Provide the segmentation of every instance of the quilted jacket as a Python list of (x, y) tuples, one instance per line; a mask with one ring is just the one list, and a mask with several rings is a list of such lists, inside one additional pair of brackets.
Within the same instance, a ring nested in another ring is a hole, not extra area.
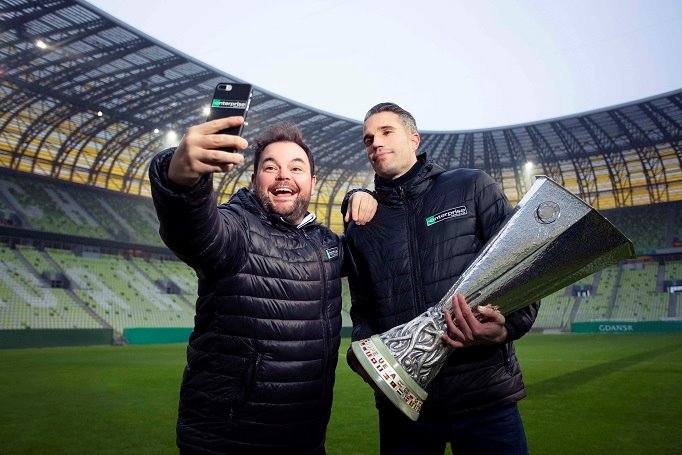
[(337, 364), (341, 322), (341, 267), (343, 254), (338, 235), (314, 221), (299, 227), (288, 224), (279, 217), (265, 213), (250, 190), (240, 189), (227, 203), (217, 207), (210, 176), (205, 176), (192, 188), (182, 188), (167, 180), (167, 168), (173, 149), (155, 156), (150, 171), (153, 196), (160, 223), (160, 234), (167, 245), (178, 257), (194, 268), (199, 279), (195, 324), (187, 350), (187, 363), (181, 385), (177, 435), (178, 447), (193, 453), (323, 453), (326, 428), (330, 417), (335, 368)]
[[(346, 240), (356, 270), (349, 277), (352, 300), (353, 339), (357, 340), (381, 333), (413, 319), (439, 302), (488, 241), (502, 226), (512, 211), (508, 201), (494, 180), (481, 170), (461, 169), (446, 171), (422, 154), (415, 166), (421, 167), (414, 176), (397, 186), (376, 177), (375, 188), (379, 208), (372, 222), (362, 226), (352, 223), (347, 227)], [(436, 421), (452, 421), (461, 416), (512, 403), (524, 397), (525, 391), (520, 368), (512, 342), (530, 331), (539, 307), (537, 303), (506, 316), (508, 342), (498, 345), (473, 347), (454, 351), (427, 390), (428, 396), (419, 418)]]

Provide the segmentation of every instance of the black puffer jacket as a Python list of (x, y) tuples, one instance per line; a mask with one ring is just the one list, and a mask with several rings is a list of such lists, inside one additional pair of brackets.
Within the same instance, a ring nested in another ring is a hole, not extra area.
[(195, 269), (199, 277), (199, 296), (196, 306), (195, 326), (189, 341), (187, 363), (181, 387), (177, 437), (178, 447), (197, 453), (257, 453), (298, 454), (323, 453), (326, 428), (330, 417), (335, 369), (340, 341), (341, 277), (342, 251), (338, 236), (322, 225), (312, 222), (300, 228), (285, 223), (279, 217), (266, 215), (250, 191), (242, 189), (217, 209), (211, 179), (206, 177), (188, 191), (167, 180), (167, 167), (172, 153), (170, 149), (154, 157), (150, 171), (153, 196), (160, 222), (160, 233), (167, 245), (184, 261)]
[[(362, 339), (408, 322), (439, 302), (486, 243), (502, 225), (511, 211), (508, 201), (493, 179), (482, 171), (470, 169), (445, 170), (420, 155), (418, 165), (422, 169), (404, 184), (396, 187), (383, 186), (379, 178), (374, 180), (379, 206), (373, 222), (363, 226), (349, 225), (345, 238), (357, 270), (349, 276), (352, 300), (353, 340)], [(512, 342), (529, 331), (535, 319), (539, 303), (507, 315), (508, 342), (502, 345), (473, 347), (454, 351), (428, 389), (429, 396), (421, 412), (421, 420), (450, 421), (462, 415), (515, 402), (525, 396), (521, 373)]]

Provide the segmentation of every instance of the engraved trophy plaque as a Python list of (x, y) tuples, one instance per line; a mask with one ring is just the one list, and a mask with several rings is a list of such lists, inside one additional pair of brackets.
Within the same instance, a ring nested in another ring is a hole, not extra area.
[(423, 403), (428, 395), (425, 389), (439, 371), (452, 349), (441, 341), (441, 336), (446, 330), (443, 312), (451, 309), (451, 298), (456, 294), (463, 294), (472, 309), (480, 305), (494, 305), (505, 315), (528, 305), (578, 280), (620, 260), (635, 256), (631, 241), (593, 208), (547, 177), (538, 176), (530, 190), (522, 199), (505, 225), (485, 246), (481, 252), (439, 302), (414, 319), (378, 335), (352, 343), (352, 349), (360, 364), (385, 395), (410, 419), (417, 420)]

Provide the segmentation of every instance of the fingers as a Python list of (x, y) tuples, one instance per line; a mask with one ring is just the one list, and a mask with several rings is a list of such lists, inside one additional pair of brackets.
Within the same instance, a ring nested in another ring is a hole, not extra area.
[(243, 154), (234, 152), (227, 152), (219, 150), (215, 150), (197, 149), (193, 157), (197, 161), (208, 166), (221, 167), (231, 165), (240, 165), (244, 163), (244, 158)]
[[(445, 308), (444, 313), (444, 317), (447, 329), (448, 335), (455, 339), (462, 339), (464, 336), (462, 332), (458, 326), (451, 313), (453, 310)], [(454, 307), (454, 301), (453, 303), (453, 309)]]
[(373, 381), (368, 373), (364, 369), (357, 358), (352, 350), (350, 346), (347, 352), (346, 357), (347, 362), (351, 369), (361, 377), (363, 381), (370, 385), (375, 392), (383, 394), (383, 393), (377, 384)]
[(358, 364), (359, 363), (352, 348), (353, 347), (349, 347), (346, 354), (346, 359), (347, 363), (351, 368), (351, 369), (355, 371), (357, 363)]
[(347, 209), (345, 219), (344, 217), (345, 222), (355, 221), (356, 224), (361, 224), (358, 218), (358, 214), (360, 210), (360, 206), (363, 199), (357, 195), (363, 192), (359, 191), (354, 193), (350, 196)]
[(209, 121), (192, 127), (196, 129), (199, 134), (205, 135), (217, 133), (219, 131), (227, 128), (236, 127), (244, 123), (244, 118), (240, 116), (233, 116), (231, 117), (221, 118)]
[(452, 297), (452, 304), (454, 316), (454, 322), (460, 330), (463, 337), (462, 341), (465, 342), (472, 341), (474, 338), (472, 327), (476, 325), (478, 322), (473, 315), (463, 295), (458, 294)]
[(233, 160), (237, 159), (237, 155), (225, 157), (225, 151), (220, 149), (233, 148), (237, 150), (243, 150), (248, 147), (248, 143), (245, 139), (238, 136), (223, 134), (218, 134), (221, 128), (216, 129), (216, 125), (221, 126), (229, 125), (229, 120), (237, 118), (243, 122), (243, 118), (239, 117), (231, 117), (223, 119), (218, 119), (195, 126), (189, 128), (182, 141), (188, 152), (192, 152), (205, 153), (210, 151), (214, 152), (207, 157), (218, 162), (229, 159)]
[(506, 320), (503, 314), (495, 307), (487, 305), (477, 307), (476, 312), (480, 315), (482, 320), (480, 326), (481, 327), (480, 336), (481, 341), (487, 343), (501, 343), (506, 341), (508, 334), (505, 324)]
[(448, 332), (441, 337), (443, 342), (455, 348), (462, 348), (469, 344), (473, 339), (471, 327), (463, 315), (463, 308), (470, 311), (463, 295), (457, 294), (452, 297), (451, 311), (445, 310), (444, 316)]
[(490, 305), (481, 306), (477, 307), (477, 312), (483, 316), (483, 320), (487, 322), (494, 322), (503, 324), (505, 322), (505, 318), (503, 314), (496, 308)]
[(191, 145), (206, 150), (225, 151), (220, 149), (233, 148), (237, 150), (245, 150), (248, 146), (248, 142), (244, 139), (238, 136), (223, 134), (207, 134), (205, 135), (197, 135), (192, 138)]
[(449, 310), (446, 308), (444, 311), (444, 315), (447, 331), (441, 336), (441, 340), (446, 344), (454, 348), (459, 348), (463, 347), (463, 343), (460, 341), (463, 337), (463, 335), (453, 320)]
[(359, 225), (363, 225), (364, 221), (362, 218), (362, 197), (357, 195), (360, 193), (356, 193), (352, 196), (355, 196), (357, 201), (353, 206), (351, 211), (354, 222)]
[(372, 220), (377, 210), (378, 204), (375, 198), (371, 194), (364, 193), (365, 195), (363, 198), (364, 202), (361, 208), (361, 213), (359, 214), (359, 218), (362, 223), (360, 224), (365, 224)]
[(352, 194), (349, 199), (348, 207), (344, 221), (346, 222), (353, 221), (359, 225), (363, 225), (370, 221), (374, 217), (378, 205), (376, 199), (371, 195), (363, 191), (359, 191)]
[(220, 149), (226, 149), (233, 148), (237, 150), (245, 150), (248, 146), (248, 142), (240, 136), (225, 134), (220, 134), (220, 131), (227, 128), (239, 126), (244, 123), (244, 118), (240, 116), (217, 119), (195, 126), (194, 136), (195, 140), (194, 145), (207, 150)]
[(174, 154), (171, 160), (168, 171), (168, 175), (171, 180), (178, 184), (190, 186), (196, 182), (203, 174), (218, 172), (228, 172), (232, 170), (235, 165), (241, 165), (244, 161), (243, 154), (212, 150), (207, 150), (194, 147), (188, 150), (182, 148), (182, 143)]
[(507, 337), (507, 331), (505, 325), (505, 316), (496, 308), (488, 305), (484, 306), (477, 306), (475, 310), (471, 309), (464, 296), (458, 294), (452, 297), (452, 309), (445, 311), (444, 317), (448, 334), (441, 337), (444, 343), (456, 348), (472, 346), (483, 344), (491, 344), (504, 342)]
[(248, 142), (242, 137), (216, 133), (222, 129), (243, 123), (243, 117), (229, 117), (215, 120), (191, 127), (186, 132), (172, 157), (169, 167), (168, 175), (172, 182), (183, 185), (190, 186), (197, 182), (203, 174), (219, 172), (229, 172), (237, 165), (243, 164), (244, 157), (241, 153), (229, 152), (220, 149), (231, 148), (242, 151), (248, 147)]
[(454, 347), (462, 347), (475, 345), (481, 342), (481, 334), (484, 330), (483, 324), (479, 321), (464, 297), (457, 293), (452, 299), (452, 305), (451, 314), (447, 310), (444, 316), (448, 332), (448, 336), (452, 342), (444, 338), (444, 342)]

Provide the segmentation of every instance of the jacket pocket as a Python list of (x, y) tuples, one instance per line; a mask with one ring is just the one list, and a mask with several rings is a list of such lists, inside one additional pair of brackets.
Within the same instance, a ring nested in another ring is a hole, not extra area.
[(239, 379), (239, 388), (229, 408), (227, 419), (229, 424), (242, 413), (244, 407), (248, 402), (252, 391), (257, 381), (261, 362), (261, 354), (256, 354), (248, 358)]

